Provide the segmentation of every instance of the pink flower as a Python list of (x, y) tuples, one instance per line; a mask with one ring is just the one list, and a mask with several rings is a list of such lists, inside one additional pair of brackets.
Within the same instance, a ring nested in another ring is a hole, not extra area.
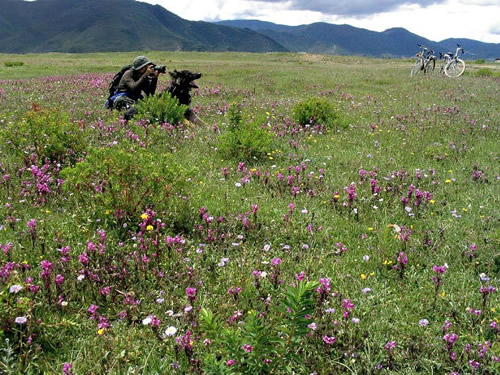
[(337, 339), (336, 337), (324, 335), (322, 339), (324, 343), (328, 345), (332, 345), (332, 344), (336, 343)]
[(238, 362), (234, 359), (229, 359), (231, 360), (226, 361), (226, 366), (229, 367), (230, 367), (236, 364)]
[(241, 348), (248, 353), (252, 352), (253, 348), (253, 346), (249, 344), (243, 344)]
[(196, 300), (197, 289), (193, 287), (187, 287), (186, 289), (186, 293), (189, 300), (192, 301)]

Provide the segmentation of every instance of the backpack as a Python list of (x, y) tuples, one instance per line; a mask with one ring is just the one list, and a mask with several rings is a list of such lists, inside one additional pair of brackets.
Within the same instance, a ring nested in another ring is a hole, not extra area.
[(105, 106), (108, 108), (112, 108), (113, 104), (113, 102), (112, 98), (114, 95), (118, 87), (120, 81), (124, 73), (128, 70), (132, 68), (132, 65), (127, 65), (123, 67), (122, 67), (120, 71), (115, 74), (108, 86), (109, 94)]

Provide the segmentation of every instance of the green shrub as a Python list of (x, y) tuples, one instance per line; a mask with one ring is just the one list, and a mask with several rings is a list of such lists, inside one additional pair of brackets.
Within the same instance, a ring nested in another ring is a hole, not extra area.
[(33, 104), (33, 108), (19, 121), (11, 124), (7, 126), (0, 136), (2, 142), (15, 151), (19, 157), (23, 157), (27, 155), (35, 154), (39, 160), (43, 160), (47, 159), (64, 164), (68, 162), (72, 163), (82, 156), (86, 148), (84, 133), (77, 125), (69, 120), (67, 114), (52, 108), (42, 108)]
[[(280, 313), (278, 319), (271, 321), (262, 317), (255, 311), (250, 312), (245, 320), (240, 325), (232, 326), (225, 325), (209, 310), (202, 308), (200, 313), (201, 319), (201, 330), (206, 337), (214, 343), (211, 348), (211, 352), (205, 358), (205, 373), (230, 374), (251, 374), (288, 373), (291, 368), (301, 365), (301, 359), (295, 352), (300, 348), (304, 339), (310, 331), (308, 316), (314, 313), (315, 303), (314, 293), (319, 284), (313, 281), (309, 282), (303, 280), (294, 287), (288, 287), (279, 305)], [(234, 365), (227, 366), (228, 361), (233, 361)]]
[(137, 105), (138, 115), (137, 113), (136, 118), (148, 119), (152, 123), (167, 123), (175, 125), (184, 120), (184, 116), (189, 106), (179, 104), (178, 99), (173, 97), (166, 91), (161, 95), (152, 95), (147, 97), (143, 100), (139, 101)]
[(487, 68), (479, 68), (474, 74), (475, 76), (482, 77), (490, 77), (494, 75), (494, 73), (491, 69)]
[(106, 209), (113, 211), (118, 216), (128, 217), (133, 216), (147, 208), (161, 206), (173, 196), (182, 192), (188, 177), (188, 172), (174, 160), (173, 155), (154, 153), (147, 149), (124, 144), (113, 147), (99, 148), (91, 148), (85, 160), (78, 163), (72, 168), (66, 168), (61, 171), (61, 176), (66, 179), (65, 188), (72, 190), (83, 203), (88, 202), (88, 195), (93, 195), (94, 199)]
[(24, 62), (18, 61), (6, 61), (5, 63), (4, 61), (4, 66), (7, 67), (12, 67), (23, 66), (24, 64)]
[(485, 62), (485, 59), (478, 59), (474, 62), (477, 64), (485, 64), (486, 60)]
[(293, 118), (298, 124), (305, 125), (315, 125), (313, 124), (323, 125), (329, 127), (339, 124), (339, 116), (333, 104), (324, 98), (312, 97), (296, 104), (293, 108)]
[(220, 136), (218, 142), (218, 149), (223, 156), (229, 158), (235, 158), (239, 160), (243, 160), (260, 159), (264, 158), (271, 149), (273, 138), (271, 133), (261, 125), (265, 123), (265, 119), (259, 117), (255, 119), (248, 118), (248, 121), (243, 121), (243, 116), (238, 105), (233, 104), (230, 108), (228, 113), (229, 121), (229, 125), (227, 131)]

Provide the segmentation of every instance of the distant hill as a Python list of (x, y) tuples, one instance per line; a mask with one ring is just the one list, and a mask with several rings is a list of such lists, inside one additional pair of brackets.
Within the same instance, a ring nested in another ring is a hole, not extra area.
[(434, 42), (410, 32), (403, 28), (393, 28), (380, 32), (372, 31), (347, 25), (337, 25), (325, 23), (315, 23), (307, 25), (293, 26), (280, 25), (256, 20), (230, 20), (217, 22), (216, 24), (236, 27), (256, 31), (273, 39), (291, 51), (300, 52), (371, 56), (376, 57), (413, 57), (418, 50), (417, 44), (422, 44), (435, 51), (440, 52), (455, 51), (456, 43), (462, 43), (468, 54), (464, 57), (472, 59), (482, 58), (489, 59), (499, 57), (500, 44), (486, 43), (465, 39), (450, 39), (440, 42)]
[(35, 1), (13, 0), (0, 0), (0, 53), (72, 52), (96, 52), (152, 50), (221, 51), (269, 52), (282, 52), (286, 51), (380, 57), (413, 57), (418, 50), (417, 44), (422, 44), (438, 52), (454, 51), (456, 43), (462, 43), (467, 53), (464, 58), (475, 59), (492, 59), (500, 57), (500, 44), (492, 44), (466, 39), (450, 39), (440, 42), (431, 41), (401, 28), (394, 28), (381, 32), (377, 32), (351, 26), (320, 23), (297, 26), (289, 26), (254, 20), (233, 20), (214, 23), (185, 20), (161, 7), (134, 0), (39, 0)]
[(38, 0), (34, 2), (28, 2), (21, 0), (0, 0), (0, 52), (9, 53), (54, 52), (92, 52), (146, 50), (187, 50), (210, 51), (243, 51), (254, 52), (287, 51), (287, 49), (268, 37), (251, 30), (229, 27), (206, 22), (194, 22), (185, 20), (159, 6), (155, 6), (133, 0)]
[(464, 55), (466, 59), (476, 59), (480, 58), (487, 59), (493, 59), (500, 58), (500, 44), (485, 43), (469, 39), (462, 38), (458, 39), (453, 38), (441, 41), (440, 44), (446, 47), (448, 51), (455, 52), (458, 44), (464, 47), (465, 51), (465, 55)]

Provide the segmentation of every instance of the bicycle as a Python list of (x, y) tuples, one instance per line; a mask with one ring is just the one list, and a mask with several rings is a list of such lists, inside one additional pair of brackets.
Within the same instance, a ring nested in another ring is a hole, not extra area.
[(441, 67), (441, 72), (444, 72), (445, 75), (449, 77), (454, 78), (458, 77), (464, 73), (465, 69), (465, 63), (462, 59), (458, 58), (458, 54), (460, 51), (463, 55), (465, 52), (461, 45), (457, 44), (457, 48), (454, 55), (450, 52), (444, 54), (440, 53), (440, 58), (443, 58), (445, 60)]
[(416, 55), (417, 57), (416, 61), (410, 72), (410, 76), (413, 76), (417, 74), (422, 71), (425, 75), (425, 73), (434, 71), (436, 63), (436, 57), (433, 55), (434, 51), (429, 49), (424, 46), (419, 44), (420, 50)]

